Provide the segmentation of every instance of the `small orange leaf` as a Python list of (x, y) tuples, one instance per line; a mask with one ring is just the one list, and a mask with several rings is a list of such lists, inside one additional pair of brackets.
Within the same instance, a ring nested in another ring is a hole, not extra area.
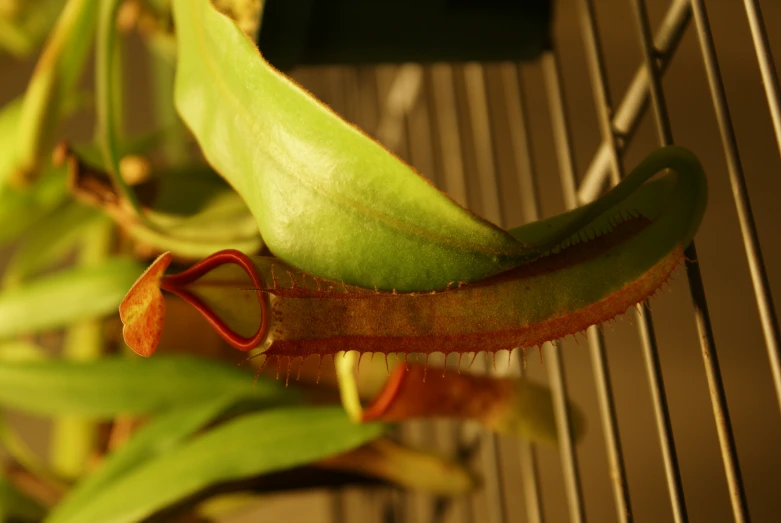
[(165, 271), (172, 261), (172, 256), (170, 252), (166, 252), (158, 257), (146, 271), (140, 276), (121, 303), (119, 309), (120, 317), (123, 324), (123, 336), (126, 343), (133, 351), (142, 356), (151, 356), (155, 351), (161, 337), (165, 314), (165, 304), (160, 288), (161, 281)]

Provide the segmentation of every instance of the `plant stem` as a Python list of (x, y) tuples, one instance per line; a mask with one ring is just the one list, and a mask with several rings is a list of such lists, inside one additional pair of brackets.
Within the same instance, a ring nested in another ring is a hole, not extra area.
[[(74, 416), (63, 416), (55, 422), (52, 433), (51, 446), (51, 464), (56, 473), (67, 478), (77, 478), (84, 473), (97, 441), (97, 425), (92, 421)], [(70, 327), (66, 335), (62, 353), (64, 359), (79, 361), (88, 361), (99, 358), (103, 351), (102, 320), (93, 318)], [(79, 264), (84, 265), (94, 265), (106, 259), (111, 243), (113, 230), (110, 223), (100, 222), (87, 234), (79, 253)]]
[(120, 0), (101, 0), (99, 9), (96, 54), (96, 91), (97, 133), (96, 140), (100, 145), (105, 165), (123, 199), (128, 202), (140, 220), (149, 227), (155, 229), (144, 213), (134, 192), (124, 181), (120, 173), (118, 148), (121, 125), (121, 111), (118, 111), (118, 106), (121, 102), (121, 91), (117, 85), (122, 82), (119, 78), (118, 43), (116, 21)]
[(353, 351), (339, 353), (334, 357), (339, 390), (342, 404), (345, 410), (351, 419), (356, 422), (360, 422), (363, 409), (361, 403), (356, 378), (358, 358), (358, 353)]

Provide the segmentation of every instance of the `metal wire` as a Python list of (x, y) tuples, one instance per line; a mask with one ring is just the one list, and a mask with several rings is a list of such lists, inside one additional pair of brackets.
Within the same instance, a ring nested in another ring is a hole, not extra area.
[[(566, 402), (567, 395), (563, 363), (559, 355), (560, 347), (556, 344), (548, 344), (548, 370), (557, 428), (559, 435), (561, 458), (568, 504), (572, 521), (579, 522), (585, 521), (585, 515), (571, 425), (568, 414)], [(551, 52), (546, 52), (541, 59), (547, 87), (552, 120), (554, 137), (559, 161), (559, 170), (562, 176), (563, 184), (572, 184), (574, 195), (574, 166), (569, 129), (565, 112), (563, 94), (558, 65), (555, 55)]]
[(557, 341), (544, 346), (548, 364), (548, 374), (553, 400), (554, 413), (559, 440), (560, 455), (570, 516), (570, 520), (575, 523), (581, 523), (586, 521), (580, 477), (574, 443), (572, 425), (566, 400), (567, 394), (564, 367), (560, 354), (561, 347)]
[(774, 62), (770, 49), (760, 6), (757, 0), (744, 0), (750, 28), (762, 78), (768, 102), (776, 139), (781, 154), (781, 92)]
[[(454, 89), (455, 79), (452, 66), (442, 65), (437, 67), (435, 77), (435, 87), (437, 94), (437, 112), (439, 116), (440, 150), (448, 159), (443, 166), (443, 189), (450, 193), (452, 184), (454, 193), (464, 198), (461, 203), (468, 206), (471, 202), (466, 187), (466, 173), (464, 169), (464, 150), (461, 139), (470, 141), (476, 157), (478, 177), (480, 181), (483, 212), (490, 221), (502, 216), (498, 195), (498, 184), (491, 146), (491, 138), (481, 66), (475, 64), (471, 69), (466, 68), (464, 75), (466, 85), (467, 107), (469, 112), (471, 135), (465, 136), (460, 131), (462, 127), (458, 117), (459, 113)], [(500, 523), (506, 522), (504, 487), (501, 481), (501, 464), (497, 435), (464, 427), (458, 431), (457, 437), (463, 450), (479, 443), (479, 453), (484, 480), (485, 514), (481, 515), (473, 505), (473, 520)]]
[[(396, 152), (404, 159), (417, 167), (420, 172), (432, 179), (435, 173), (428, 110), (420, 110), (424, 73), (422, 66), (411, 64), (406, 64), (396, 69), (387, 91), (387, 96), (376, 127), (376, 137), (387, 147)], [(429, 521), (432, 510), (431, 503), (421, 492), (406, 491), (400, 494), (395, 507), (396, 521)], [(435, 438), (433, 427), (429, 424), (418, 422), (411, 422), (400, 426), (401, 439), (409, 445), (418, 448), (432, 447)], [(378, 86), (378, 95), (385, 91)]]
[[(509, 65), (502, 68), (502, 80), (510, 139), (512, 147), (515, 170), (519, 184), (519, 195), (524, 221), (529, 222), (539, 219), (539, 193), (535, 181), (535, 170), (532, 151), (530, 126), (526, 111), (526, 98), (520, 69), (514, 65)], [(537, 457), (534, 446), (525, 440), (520, 440), (518, 444), (522, 485), (528, 523), (542, 523), (544, 519), (542, 505)], [(520, 375), (524, 374), (520, 362), (515, 362)], [(513, 354), (517, 356), (518, 350)]]
[[(710, 391), (717, 423), (723, 426), (725, 419), (724, 415), (726, 403), (724, 391), (714, 345), (714, 340), (699, 265), (695, 260), (699, 259), (693, 242), (686, 250), (686, 265), (689, 284), (695, 310), (695, 319), (700, 337), (702, 353), (705, 361)], [(668, 484), (675, 520), (686, 520), (685, 506), (682, 487), (670, 427), (669, 412), (662, 396), (660, 401), (654, 401), (656, 419), (659, 426)], [(644, 5), (638, 0), (637, 7), (638, 19), (643, 37), (643, 44), (646, 63), (652, 72), (652, 94), (654, 102), (654, 108), (662, 145), (672, 143), (672, 135), (657, 71), (654, 75), (653, 62), (650, 58), (650, 49)], [(657, 354), (646, 354), (646, 364), (655, 368), (655, 373), (659, 373), (660, 365)], [(655, 382), (651, 380), (652, 393), (654, 397), (662, 395), (664, 390), (658, 390)], [(653, 330), (647, 330), (649, 334), (653, 335)]]
[[(778, 401), (781, 408), (781, 336), (764, 263), (755, 226), (738, 152), (716, 59), (704, 6), (696, 1), (696, 12), (699, 31), (708, 72), (715, 105), (727, 157), (731, 181), (750, 269)], [(773, 121), (776, 138), (781, 152), (781, 103), (778, 82), (772, 57), (770, 53), (759, 6), (751, 0), (746, 0), (746, 8)]]
[[(589, 345), (594, 368), (595, 379), (605, 433), (605, 442), (612, 474), (614, 494), (619, 521), (629, 521), (633, 519), (615, 410), (603, 337), (599, 331), (592, 327), (588, 332)], [(589, 0), (583, 0), (580, 4), (585, 45), (589, 62), (599, 120), (604, 142), (608, 144), (610, 153), (610, 168), (612, 183), (617, 183), (624, 176), (616, 135), (612, 127), (612, 104), (600, 41), (598, 36), (593, 3)], [(647, 352), (656, 353), (656, 345), (648, 345)], [(652, 328), (651, 324), (643, 323), (645, 330)], [(652, 338), (644, 336), (643, 341), (650, 342)], [(660, 380), (659, 374), (654, 374), (653, 378)], [(645, 313), (645, 318), (650, 322), (650, 316)]]
[[(669, 494), (674, 518), (676, 522), (688, 521), (683, 489), (673, 437), (669, 412), (663, 383), (658, 351), (650, 349), (655, 345), (655, 334), (650, 323), (650, 312), (646, 303), (640, 310), (641, 326), (640, 330), (643, 341), (643, 348), (653, 401), (654, 411), (658, 429)], [(653, 110), (658, 129), (660, 144), (664, 146), (673, 143), (672, 131), (661, 84), (661, 75), (656, 60), (656, 53), (653, 45), (645, 0), (635, 0), (633, 4), (640, 37), (640, 42), (648, 75)]]
[[(329, 93), (329, 100), (334, 109), (341, 112), (346, 118), (369, 129), (373, 124), (371, 116), (372, 110), (380, 105), (381, 95), (375, 72), (363, 76), (364, 84), (359, 86), (361, 72), (366, 73), (370, 71), (347, 70), (338, 67), (323, 78)], [(393, 502), (393, 491), (389, 488), (384, 490), (382, 497), (378, 497), (376, 492), (366, 492), (351, 490), (335, 493), (332, 503), (332, 521), (341, 523), (350, 519), (368, 523), (375, 521), (389, 522), (400, 521), (397, 517), (398, 507)], [(358, 95), (363, 93), (363, 99)]]
[(752, 279), (778, 400), (781, 407), (781, 344), (777, 317), (769, 288), (769, 284), (750, 203), (736, 140), (713, 43), (712, 35), (704, 4), (701, 0), (692, 0), (692, 7), (709, 82), (730, 176), (731, 184)]
[(604, 64), (602, 49), (597, 30), (593, 2), (589, 0), (581, 0), (579, 3), (582, 28), (585, 47), (590, 73), (599, 122), (604, 143), (607, 143), (609, 155), (609, 172), (614, 185), (623, 177), (623, 168), (618, 154), (617, 139), (612, 127), (612, 103), (607, 83), (607, 76)]
[[(640, 66), (637, 71), (626, 93), (616, 109), (611, 122), (611, 127), (620, 140), (622, 147), (627, 147), (647, 106), (650, 88), (646, 66)], [(659, 28), (655, 41), (656, 54), (659, 61), (659, 74), (663, 75), (673, 56), (688, 25), (691, 15), (689, 0), (674, 0)], [(577, 190), (579, 203), (584, 203), (594, 200), (599, 194), (609, 173), (612, 159), (611, 147), (609, 143), (603, 141), (589, 166)]]
[[(584, 203), (596, 196), (605, 172), (612, 172), (615, 178), (621, 174), (617, 118), (611, 118), (611, 106), (596, 28), (593, 6), (589, 0), (584, 0), (582, 14), (586, 47), (591, 67), (594, 90), (604, 141), (580, 189), (579, 203)], [(698, 326), (700, 330), (708, 377), (730, 489), (735, 515), (738, 522), (747, 520), (744, 497), (719, 368), (713, 347), (713, 339), (698, 268), (690, 269), (690, 284), (696, 305)], [(661, 374), (649, 311), (645, 306), (640, 314), (640, 329), (659, 432), (674, 517), (676, 521), (685, 521), (687, 517)], [(636, 11), (646, 62), (645, 82), (636, 80), (644, 77), (638, 74), (622, 106), (635, 109), (622, 113), (622, 120), (627, 123), (621, 142), (625, 145), (643, 110), (650, 92), (659, 124), (660, 137), (663, 144), (672, 142), (672, 135), (666, 114), (659, 78), (666, 64), (663, 60), (657, 70), (655, 62), (657, 53), (653, 53), (644, 5), (636, 2)], [(680, 2), (672, 4), (658, 40), (670, 50), (676, 46), (688, 18), (688, 7)], [(619, 510), (619, 519), (631, 518), (631, 512), (623, 512), (621, 502), (628, 498), (624, 476), (614, 487)], [(611, 395), (599, 382), (610, 384), (596, 376), (604, 420), (609, 419)], [(598, 337), (592, 335), (595, 370), (602, 368), (601, 347)], [(561, 165), (567, 165), (568, 148), (565, 140), (556, 140)], [(562, 128), (563, 105), (554, 103), (551, 113), (556, 126)], [(548, 85), (555, 83), (550, 79), (556, 74), (555, 57), (547, 61)], [(565, 179), (563, 185), (568, 203), (573, 204), (571, 191), (576, 184)], [(606, 426), (606, 442), (609, 449), (616, 434), (607, 421)], [(612, 463), (621, 455), (613, 450), (608, 453)], [(693, 245), (689, 251), (690, 259), (697, 259)]]
[[(744, 177), (717, 59), (714, 48), (712, 35), (704, 4), (698, 0), (692, 0), (692, 7), (705, 66), (724, 148), (733, 193), (755, 293), (778, 400), (781, 406), (781, 349), (779, 345), (779, 330), (755, 225), (749, 201)], [(742, 481), (740, 476), (731, 424), (725, 402), (722, 416), (717, 415), (717, 423), (734, 515), (737, 521), (748, 521), (748, 514)]]
[[(482, 212), (483, 216), (494, 223), (503, 225), (502, 210), (499, 194), (500, 187), (493, 150), (491, 129), (489, 119), (483, 67), (475, 62), (464, 66), (463, 70), (471, 133), (471, 140), (475, 156), (477, 174), (480, 188)], [(500, 481), (501, 475), (501, 462), (497, 435), (481, 431), (481, 446), (484, 468), (484, 477), (487, 500), (487, 522), (496, 523), (507, 521), (505, 502), (504, 484)], [(483, 360), (482, 371), (489, 371), (487, 361)], [(477, 513), (475, 521), (481, 521)]]

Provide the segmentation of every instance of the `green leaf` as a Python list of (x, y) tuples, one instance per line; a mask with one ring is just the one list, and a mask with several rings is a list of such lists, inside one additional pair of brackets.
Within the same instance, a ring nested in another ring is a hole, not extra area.
[(21, 492), (10, 482), (7, 479), (0, 477), (0, 521), (41, 521), (47, 511), (40, 504)]
[(161, 414), (137, 431), (125, 445), (108, 456), (99, 469), (81, 481), (77, 485), (53, 510), (50, 517), (55, 520), (65, 520), (86, 505), (102, 489), (107, 487), (113, 482), (144, 464), (167, 452), (178, 447), (183, 440), (228, 409), (236, 400), (235, 396), (223, 396), (218, 394), (214, 399), (207, 399), (200, 403), (177, 408)]
[(0, 112), (0, 151), (4, 152), (0, 156), (0, 194), (1, 194), (9, 177), (15, 166), (15, 157), (12, 153), (16, 146), (17, 132), (22, 112), (22, 98), (17, 98), (5, 105)]
[[(71, 478), (81, 477), (95, 453), (99, 440), (99, 427), (94, 421), (76, 416), (61, 415), (56, 418), (52, 427), (49, 442), (49, 460), (53, 469), (62, 477)], [(106, 346), (104, 338), (104, 326), (102, 320), (95, 318), (73, 324), (66, 330), (60, 353), (61, 358), (74, 361), (91, 361), (100, 357)], [(112, 241), (112, 231), (109, 220), (102, 219), (97, 221), (78, 238), (64, 244), (80, 243), (76, 256), (76, 263), (80, 266), (87, 267), (104, 262), (108, 259)], [(72, 229), (85, 229), (77, 223), (61, 233), (64, 237), (73, 236)], [(41, 248), (43, 253), (47, 252), (46, 248)], [(93, 214), (99, 214), (89, 208)], [(59, 225), (51, 224), (56, 229)]]
[(18, 283), (36, 274), (60, 261), (76, 247), (96, 224), (105, 223), (106, 219), (102, 214), (95, 210), (72, 201), (68, 201), (62, 206), (38, 222), (29, 232), (22, 244), (14, 252), (6, 268), (3, 279), (5, 285)]
[(148, 228), (135, 227), (132, 231), (139, 241), (146, 242), (163, 250), (168, 250), (177, 255), (196, 259), (222, 249), (236, 249), (243, 252), (252, 253), (259, 251), (262, 244), (254, 218), (239, 195), (211, 170), (196, 165), (160, 174), (158, 188), (153, 202), (149, 202), (149, 217), (162, 232), (156, 236), (154, 231)]
[(257, 252), (263, 246), (254, 219), (239, 195), (211, 170), (199, 165), (185, 166), (154, 173), (148, 180), (136, 186), (143, 212), (154, 224), (154, 228), (138, 218), (124, 197), (115, 190), (108, 176), (74, 155), (75, 167), (71, 174), (73, 190), (80, 199), (105, 211), (141, 245), (160, 251), (169, 251), (180, 258), (197, 259), (222, 249), (235, 249), (249, 253)]
[[(638, 214), (656, 223), (652, 229), (643, 233), (643, 241), (647, 247), (658, 252), (669, 253), (674, 245), (688, 246), (698, 229), (706, 208), (708, 196), (707, 178), (698, 159), (691, 151), (679, 146), (667, 146), (652, 152), (641, 162), (618, 184), (597, 200), (581, 207), (552, 217), (527, 224), (508, 231), (521, 241), (557, 252), (563, 247), (585, 240), (584, 233), (606, 233), (612, 231), (622, 216), (628, 214)], [(652, 182), (647, 181), (667, 169), (671, 170)]]
[(115, 81), (119, 65), (115, 61), (118, 56), (117, 47), (117, 29), (116, 19), (121, 0), (97, 0), (99, 5), (97, 30), (95, 79), (96, 83), (97, 140), (100, 145), (104, 164), (112, 178), (114, 185), (139, 219), (145, 221), (136, 194), (126, 183), (120, 173), (119, 132), (120, 128), (118, 109), (119, 84)]
[(0, 294), (0, 339), (62, 327), (79, 320), (105, 315), (115, 312), (126, 291), (143, 271), (143, 267), (133, 260), (124, 258), (114, 258), (96, 266), (84, 268), (67, 269), (23, 285), (4, 290)]
[(43, 361), (49, 357), (45, 349), (31, 342), (23, 340), (13, 340), (0, 343), (0, 361), (5, 362)]
[(42, 415), (76, 415), (107, 420), (119, 414), (143, 414), (226, 396), (258, 398), (271, 401), (294, 397), (294, 392), (273, 381), (259, 379), (254, 386), (251, 374), (230, 366), (202, 359), (178, 356), (142, 360), (134, 358), (106, 358), (90, 362), (52, 361), (34, 362), (0, 362), (0, 404), (24, 411)]
[(66, 114), (91, 46), (97, 11), (94, 0), (68, 0), (51, 34), (38, 62), (25, 94), (17, 137), (15, 181), (21, 184), (35, 176), (49, 153), (58, 129), (60, 119)]
[[(150, 71), (152, 78), (154, 121), (158, 127), (172, 130), (165, 143), (163, 152), (164, 158), (172, 165), (184, 163), (190, 156), (189, 145), (189, 135), (175, 110), (174, 99), (175, 59), (154, 51), (150, 44)], [(166, 25), (170, 25), (170, 5), (167, 5), (164, 14), (157, 19), (166, 19)], [(159, 29), (153, 33), (158, 35), (163, 31)], [(155, 37), (149, 35), (146, 42)], [(169, 38), (174, 41), (172, 33)]]
[(478, 481), (464, 466), (433, 452), (427, 452), (404, 446), (386, 438), (379, 438), (360, 447), (339, 455), (324, 459), (317, 463), (317, 467), (356, 472), (369, 476), (386, 479), (408, 489), (447, 496), (463, 495), (477, 487)]
[(379, 436), (385, 429), (381, 424), (353, 424), (339, 407), (303, 408), (284, 408), (245, 415), (221, 425), (123, 476), (95, 494), (89, 502), (64, 517), (50, 517), (47, 523), (58, 523), (91, 521), (134, 522), (149, 516), (165, 507), (216, 483), (240, 479), (306, 464), (356, 447)]
[(27, 55), (32, 49), (33, 45), (30, 38), (26, 35), (23, 29), (17, 26), (7, 19), (0, 16), (0, 48), (10, 53), (21, 57)]
[(0, 14), (0, 48), (20, 59), (26, 58), (38, 48), (48, 34), (64, 4), (63, 0), (37, 0), (33, 2), (12, 2), (11, 14), (5, 13)]
[[(0, 156), (0, 246), (12, 242), (68, 198), (67, 168), (61, 165), (55, 166), (47, 163), (41, 175), (33, 186), (22, 189), (9, 186), (3, 182), (13, 172), (15, 156), (11, 154)], [(8, 151), (15, 149), (15, 139), (19, 131), (19, 117), (21, 110), (21, 100), (5, 107), (0, 113), (0, 150)], [(159, 144), (163, 137), (163, 133), (153, 133), (122, 143), (121, 154), (142, 154)], [(98, 166), (102, 165), (99, 152), (93, 144), (74, 145), (73, 149), (78, 150), (79, 157)], [(68, 148), (64, 147), (61, 152), (67, 152)]]
[(2, 414), (0, 414), (0, 443), (4, 451), (21, 466), (34, 475), (53, 484), (58, 485), (62, 483), (60, 478), (55, 475), (49, 468), (45, 461), (34, 451), (30, 447), (25, 439), (17, 433), (13, 425), (7, 422)]
[(174, 0), (174, 11), (178, 42), (178, 63), (175, 96), (178, 112), (195, 135), (210, 164), (241, 194), (255, 217), (265, 243), (277, 257), (306, 272), (368, 288), (403, 291), (441, 289), (454, 281), (475, 281), (510, 268), (536, 255), (505, 232), (463, 209), (386, 150), (340, 118), (270, 66), (260, 56), (253, 42), (228, 18), (216, 11), (207, 0)]
[(34, 224), (67, 199), (68, 194), (64, 170), (51, 167), (46, 169), (35, 185), (24, 190), (0, 185), (0, 246), (11, 242), (26, 232)]

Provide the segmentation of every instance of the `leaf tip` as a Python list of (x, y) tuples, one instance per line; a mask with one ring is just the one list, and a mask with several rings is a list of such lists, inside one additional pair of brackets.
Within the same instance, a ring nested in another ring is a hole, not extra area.
[(123, 336), (126, 343), (132, 350), (141, 356), (147, 357), (152, 355), (156, 349), (161, 337), (165, 314), (165, 306), (164, 299), (160, 290), (160, 284), (165, 271), (172, 261), (172, 256), (169, 251), (159, 256), (138, 279), (131, 288), (119, 306), (120, 318), (123, 324)]

